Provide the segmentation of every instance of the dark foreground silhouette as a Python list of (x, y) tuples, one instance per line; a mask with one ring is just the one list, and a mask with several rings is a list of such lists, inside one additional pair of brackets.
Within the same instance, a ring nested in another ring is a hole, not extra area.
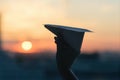
[(57, 45), (57, 51), (56, 58), (57, 66), (59, 70), (59, 71), (62, 76), (64, 80), (78, 80), (78, 79), (75, 75), (70, 68), (71, 68), (71, 66), (76, 58), (80, 53), (80, 51), (83, 39), (85, 32), (92, 32), (89, 30), (80, 28), (76, 28), (67, 26), (59, 25), (47, 24), (43, 25), (50, 31), (58, 37), (55, 37), (55, 41)]
[(79, 53), (78, 53), (64, 41), (62, 37), (55, 37), (55, 42), (57, 45), (57, 49), (56, 60), (58, 69), (64, 80), (78, 80), (78, 79), (75, 75), (70, 68), (71, 68), (71, 66), (73, 63), (77, 55), (78, 57)]

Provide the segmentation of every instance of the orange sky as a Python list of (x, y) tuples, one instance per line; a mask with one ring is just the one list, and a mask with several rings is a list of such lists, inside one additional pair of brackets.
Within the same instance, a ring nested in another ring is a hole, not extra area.
[(52, 24), (66, 25), (69, 26), (85, 28), (94, 31), (94, 33), (86, 33), (84, 39), (82, 47), (82, 51), (103, 51), (107, 50), (120, 51), (120, 5), (120, 1), (118, 0), (68, 0), (20, 0), (0, 0), (0, 8), (2, 15), (2, 19), (3, 33), (4, 49), (9, 50), (16, 51), (20, 51), (24, 52), (20, 47), (21, 42), (26, 41), (24, 40), (29, 40), (34, 43), (33, 44), (33, 48), (30, 52), (38, 50), (40, 51), (47, 50), (52, 50), (56, 51), (56, 47), (54, 43), (54, 38), (53, 40), (54, 35), (46, 29), (44, 28), (43, 24), (49, 23)]

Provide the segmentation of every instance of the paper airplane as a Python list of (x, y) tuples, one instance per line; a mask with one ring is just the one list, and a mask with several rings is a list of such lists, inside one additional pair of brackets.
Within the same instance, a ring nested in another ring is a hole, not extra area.
[(75, 28), (66, 26), (56, 25), (49, 24), (45, 24), (44, 26), (53, 33), (57, 36), (62, 35), (63, 39), (74, 49), (78, 52), (80, 52), (80, 50), (82, 43), (85, 31), (86, 32), (92, 32), (92, 31), (85, 29), (79, 28)]

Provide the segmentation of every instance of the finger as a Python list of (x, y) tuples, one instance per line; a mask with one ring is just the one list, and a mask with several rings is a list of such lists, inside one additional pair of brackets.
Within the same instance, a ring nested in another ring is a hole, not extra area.
[(57, 38), (55, 35), (54, 39), (56, 40)]
[(63, 39), (60, 37), (54, 37), (55, 41), (57, 42), (61, 42)]
[(58, 37), (54, 37), (55, 42), (54, 40), (55, 44), (56, 42), (56, 38)]
[(66, 48), (68, 45), (64, 39), (62, 38), (64, 37), (58, 36), (53, 38), (55, 39), (55, 43), (61, 47)]
[(55, 43), (58, 43), (58, 37), (54, 37), (55, 41)]

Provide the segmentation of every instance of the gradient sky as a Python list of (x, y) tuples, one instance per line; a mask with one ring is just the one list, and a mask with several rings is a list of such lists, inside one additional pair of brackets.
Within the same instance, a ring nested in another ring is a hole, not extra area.
[(82, 51), (104, 51), (108, 50), (113, 51), (120, 51), (120, 0), (0, 0), (0, 9), (2, 14), (2, 18), (3, 34), (4, 48), (7, 50), (18, 51), (22, 51), (20, 45), (22, 41), (29, 40), (33, 43), (33, 47), (32, 51), (36, 51), (37, 50), (41, 51), (46, 50), (56, 50), (56, 47), (54, 43), (54, 38), (53, 40), (54, 35), (46, 29), (44, 28), (43, 24), (49, 23), (52, 24), (66, 25), (75, 27), (79, 27), (89, 29), (95, 32), (91, 33), (86, 33), (84, 39), (82, 47)]

